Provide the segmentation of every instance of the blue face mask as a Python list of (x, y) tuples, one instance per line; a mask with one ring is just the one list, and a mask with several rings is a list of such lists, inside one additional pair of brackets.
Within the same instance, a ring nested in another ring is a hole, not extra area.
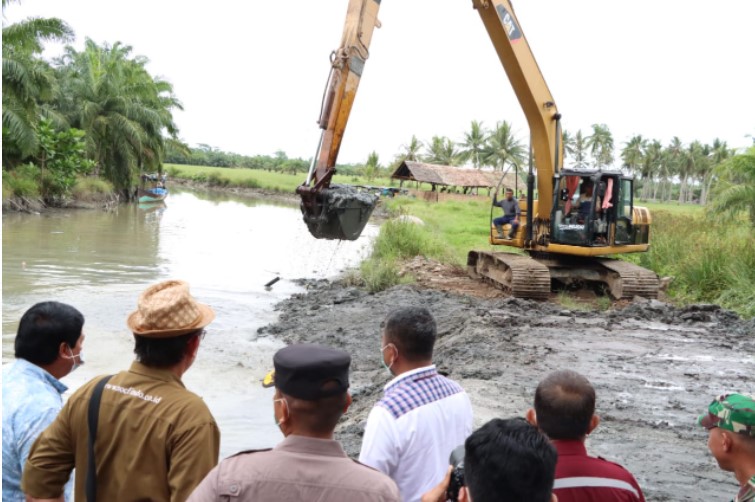
[(395, 358), (390, 365), (386, 365), (384, 357), (384, 353), (385, 349), (392, 345), (395, 349), (395, 344), (391, 343), (390, 343), (388, 344), (387, 344), (381, 348), (381, 354), (380, 359), (383, 366), (389, 374), (393, 375), (391, 368), (395, 362)]

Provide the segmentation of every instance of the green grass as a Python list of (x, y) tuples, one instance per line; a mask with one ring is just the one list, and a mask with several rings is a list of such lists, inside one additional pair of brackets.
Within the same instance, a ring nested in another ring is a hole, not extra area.
[(628, 259), (654, 271), (660, 275), (674, 277), (669, 289), (670, 296), (681, 302), (707, 302), (719, 304), (736, 311), (745, 318), (755, 317), (755, 234), (746, 221), (724, 222), (704, 215), (674, 214), (658, 210), (654, 215), (651, 231), (651, 247), (649, 252), (631, 255)]
[(648, 207), (652, 215), (656, 212), (665, 212), (680, 215), (701, 215), (705, 213), (707, 207), (696, 204), (680, 204), (676, 202), (665, 202), (663, 203), (646, 201), (642, 201), (635, 199), (634, 204), (636, 206)]
[(478, 199), (467, 202), (451, 201), (437, 203), (403, 197), (392, 199), (384, 199), (389, 212), (394, 215), (406, 214), (416, 216), (425, 222), (427, 231), (434, 235), (447, 248), (446, 255), (446, 262), (465, 266), (468, 252), (473, 249), (489, 248), (490, 205), (487, 201)]
[[(651, 211), (653, 222), (651, 229), (651, 249), (647, 252), (620, 256), (652, 270), (660, 275), (675, 277), (668, 291), (671, 298), (681, 303), (698, 302), (711, 302), (733, 310), (747, 318), (755, 317), (755, 235), (746, 221), (726, 222), (710, 218), (703, 207), (695, 205), (661, 204), (646, 204)], [(400, 197), (385, 202), (389, 211), (394, 215), (407, 214), (419, 217), (426, 223), (424, 231), (429, 233), (448, 250), (446, 256), (440, 260), (464, 266), (468, 250), (490, 248), (488, 241), (490, 214), (490, 207), (487, 202), (478, 200), (463, 202), (450, 201), (438, 203), (431, 203), (415, 199)]]
[[(207, 183), (212, 186), (224, 187), (228, 186), (252, 188), (257, 188), (282, 193), (294, 193), (297, 187), (305, 181), (307, 174), (290, 174), (253, 169), (237, 168), (221, 168), (215, 167), (165, 164), (166, 172), (170, 177), (193, 180), (199, 182)], [(333, 179), (333, 183), (340, 184), (354, 184), (378, 186), (389, 186), (397, 183), (387, 178), (378, 178), (368, 182), (365, 178), (359, 177), (336, 175)]]

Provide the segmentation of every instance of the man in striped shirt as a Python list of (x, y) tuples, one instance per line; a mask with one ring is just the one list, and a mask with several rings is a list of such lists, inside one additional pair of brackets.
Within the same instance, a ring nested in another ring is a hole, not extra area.
[(553, 493), (558, 496), (558, 502), (645, 502), (644, 495), (632, 474), (621, 466), (598, 457), (588, 457), (584, 443), (587, 435), (598, 426), (599, 418), (595, 413), (595, 390), (585, 377), (573, 371), (564, 370), (551, 373), (539, 383), (535, 396), (534, 408), (527, 411), (527, 420), (548, 435), (558, 452), (558, 459)]
[(471, 403), (466, 393), (457, 383), (439, 374), (432, 362), (433, 349), (437, 334), (436, 321), (427, 309), (415, 307), (397, 309), (389, 314), (381, 325), (382, 330), (381, 357), (384, 365), (395, 378), (385, 386), (383, 398), (373, 407), (368, 417), (359, 460), (391, 477), (398, 485), (403, 502), (419, 501), (422, 494), (439, 483), (446, 473), (450, 454), (472, 432), (473, 422)]

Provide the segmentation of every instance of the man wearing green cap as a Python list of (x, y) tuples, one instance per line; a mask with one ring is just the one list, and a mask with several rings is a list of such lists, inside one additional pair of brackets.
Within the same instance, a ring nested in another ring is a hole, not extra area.
[(720, 396), (709, 405), (707, 412), (699, 416), (698, 423), (709, 431), (708, 447), (722, 469), (734, 473), (741, 486), (740, 490), (733, 502), (750, 502), (755, 501), (755, 400), (752, 396), (740, 394), (728, 394)]

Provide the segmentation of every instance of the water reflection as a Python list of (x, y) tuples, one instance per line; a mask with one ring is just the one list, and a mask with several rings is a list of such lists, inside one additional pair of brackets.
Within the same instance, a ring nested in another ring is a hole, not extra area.
[[(195, 364), (184, 378), (187, 387), (205, 398), (220, 424), (223, 435), (221, 450), (224, 455), (243, 448), (271, 446), (280, 436), (272, 420), (271, 391), (258, 385), (269, 368), (272, 354), (282, 344), (275, 340), (257, 340), (257, 329), (277, 318), (272, 305), (300, 290), (293, 279), (329, 277), (358, 262), (367, 254), (378, 227), (369, 224), (361, 238), (353, 242), (318, 241), (309, 235), (296, 206), (228, 196), (173, 190), (163, 206), (151, 207), (124, 206), (111, 213), (100, 211), (69, 211), (40, 215), (3, 215), (3, 362), (13, 359), (13, 337), (21, 314), (35, 302), (53, 299), (74, 305), (86, 315), (86, 365), (64, 379), (73, 390), (95, 375), (115, 372), (127, 368), (132, 359), (133, 341), (125, 326), (126, 315), (135, 308), (137, 295), (150, 283), (169, 278), (187, 279), (196, 298), (213, 306), (217, 314)], [(282, 278), (269, 290), (264, 284), (276, 277)]]

